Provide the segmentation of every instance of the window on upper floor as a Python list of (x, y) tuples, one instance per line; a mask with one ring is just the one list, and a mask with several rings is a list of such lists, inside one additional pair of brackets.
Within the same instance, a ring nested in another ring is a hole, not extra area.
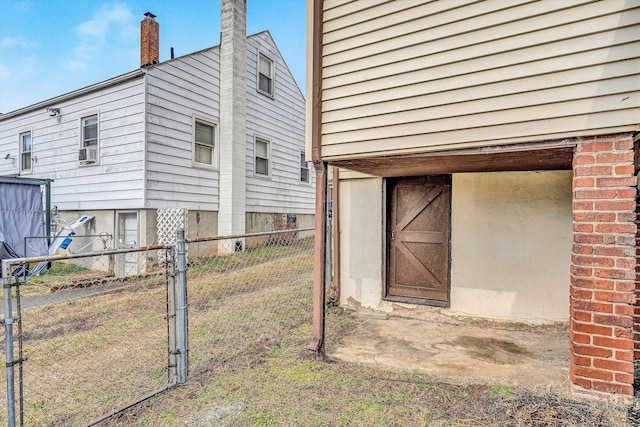
[(303, 183), (309, 183), (310, 181), (310, 177), (309, 164), (306, 160), (304, 151), (300, 151), (300, 181)]
[(196, 119), (194, 129), (193, 154), (193, 161), (198, 164), (210, 166), (215, 166), (215, 125)]
[(254, 166), (255, 174), (263, 176), (269, 176), (269, 169), (270, 165), (269, 163), (270, 153), (269, 141), (265, 139), (259, 137), (255, 137), (254, 146), (254, 159), (255, 157)]
[(98, 162), (98, 145), (99, 141), (98, 136), (98, 114), (81, 118), (81, 145), (78, 158), (81, 164), (93, 164)]
[(93, 116), (86, 117), (82, 119), (82, 147), (98, 147), (98, 119), (97, 115), (91, 115)]
[(30, 172), (32, 168), (32, 137), (31, 132), (25, 132), (20, 134), (19, 138), (20, 140), (19, 144), (20, 158), (20, 172)]
[(258, 91), (268, 96), (273, 97), (274, 95), (274, 87), (273, 83), (274, 79), (274, 64), (272, 60), (263, 54), (259, 52), (258, 67)]

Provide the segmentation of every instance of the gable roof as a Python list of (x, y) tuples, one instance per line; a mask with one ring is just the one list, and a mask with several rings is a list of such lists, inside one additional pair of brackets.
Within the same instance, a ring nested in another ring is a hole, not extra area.
[[(128, 72), (94, 84), (35, 103), (0, 115), (0, 121), (14, 117), (35, 110), (48, 107), (48, 106), (104, 89), (131, 80), (142, 77), (146, 74), (147, 70), (162, 66), (164, 64), (170, 63), (192, 55), (211, 50), (218, 49), (221, 45), (219, 44), (206, 48), (177, 57)], [(268, 29), (263, 31), (247, 36), (247, 40), (266, 34), (272, 41), (280, 57), (284, 59)], [(284, 61), (287, 71), (292, 77), (302, 97), (304, 96), (298, 84), (293, 77), (286, 61)]]

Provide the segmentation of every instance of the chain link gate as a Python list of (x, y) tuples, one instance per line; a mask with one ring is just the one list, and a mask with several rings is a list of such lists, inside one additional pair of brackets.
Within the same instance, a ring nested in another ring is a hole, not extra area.
[[(313, 276), (313, 228), (187, 240), (183, 229), (177, 230), (175, 244), (133, 249), (120, 249), (74, 255), (2, 260), (6, 369), (3, 373), (8, 387), (0, 395), (7, 403), (0, 413), (0, 421), (10, 425), (94, 425), (108, 420), (157, 394), (230, 360), (241, 354), (265, 347), (274, 348), (307, 336), (310, 319)], [(128, 275), (115, 274), (119, 257), (133, 256), (140, 260), (138, 272)], [(29, 277), (29, 269), (43, 262), (50, 264), (44, 276)], [(187, 278), (191, 302), (187, 305)]]
[[(3, 393), (7, 403), (0, 414), (0, 421), (10, 425), (95, 425), (186, 380), (186, 317), (185, 264), (176, 265), (175, 246), (159, 245), (145, 248), (112, 250), (73, 255), (2, 260), (2, 267), (6, 368), (3, 375), (7, 386)], [(118, 256), (134, 253), (145, 259), (144, 270), (133, 275), (115, 277), (114, 267)], [(50, 267), (45, 275), (29, 277), (29, 269), (45, 261)]]

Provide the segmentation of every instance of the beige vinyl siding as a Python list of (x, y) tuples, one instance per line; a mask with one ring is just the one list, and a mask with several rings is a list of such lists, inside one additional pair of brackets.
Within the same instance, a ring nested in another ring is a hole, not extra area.
[(434, 2), (404, 0), (367, 2), (324, 1), (322, 132), (323, 157), (327, 159), (375, 155), (425, 152), (442, 149), (534, 141), (552, 138), (635, 130), (640, 120), (640, 44), (640, 3), (628, 0), (586, 1), (484, 1), (454, 0)]

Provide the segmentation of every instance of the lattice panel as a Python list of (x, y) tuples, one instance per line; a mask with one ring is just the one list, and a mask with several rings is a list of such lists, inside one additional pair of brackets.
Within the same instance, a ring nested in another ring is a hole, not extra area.
[[(158, 244), (172, 245), (176, 245), (176, 233), (178, 229), (183, 228), (185, 231), (185, 235), (187, 235), (188, 217), (188, 209), (178, 208), (165, 208), (157, 210), (157, 240)], [(165, 261), (162, 257), (165, 253), (163, 252), (159, 254), (161, 263)]]

